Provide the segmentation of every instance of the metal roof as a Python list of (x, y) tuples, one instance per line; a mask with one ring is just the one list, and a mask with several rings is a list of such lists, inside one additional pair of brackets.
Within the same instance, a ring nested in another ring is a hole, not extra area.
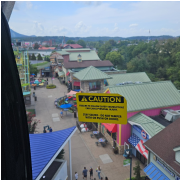
[(144, 114), (140, 113), (137, 114), (128, 119), (128, 123), (132, 125), (138, 125), (142, 127), (142, 129), (144, 129), (149, 136), (152, 137), (158, 133), (165, 128), (165, 127), (152, 119)]
[(41, 177), (51, 164), (60, 152), (67, 142), (69, 140), (76, 130), (76, 126), (70, 128), (62, 130), (49, 133), (35, 134), (29, 134), (30, 142), (31, 153), (32, 169), (33, 180), (38, 179), (42, 178)]
[(109, 86), (116, 85), (114, 84), (122, 83), (128, 81), (137, 82), (135, 81), (146, 82), (151, 82), (151, 81), (145, 72), (136, 72), (138, 73), (133, 73), (117, 74), (113, 74), (111, 75), (112, 79), (108, 79), (107, 81)]
[[(97, 54), (94, 50), (91, 50), (87, 52), (72, 52), (74, 51), (70, 52), (68, 53), (70, 53), (69, 57), (69, 61), (77, 61), (77, 56), (80, 54), (82, 58), (82, 61), (86, 61), (89, 60), (87, 61), (94, 60), (100, 60), (100, 59)], [(82, 49), (78, 49), (76, 50), (80, 50)], [(59, 52), (60, 54), (62, 53), (60, 52)], [(69, 52), (69, 49), (68, 50)]]
[(73, 76), (82, 81), (90, 80), (94, 80), (107, 79), (111, 78), (110, 76), (96, 68), (92, 66), (90, 66), (74, 74), (73, 75)]
[(58, 72), (59, 77), (63, 77), (65, 75), (64, 71), (59, 72), (61, 71)]
[(39, 66), (37, 66), (37, 68), (38, 70), (43, 69), (46, 67), (49, 67), (51, 64), (51, 62), (49, 62), (43, 65)]
[(162, 81), (160, 82), (154, 82), (138, 84), (129, 85), (114, 87), (109, 87), (110, 93), (117, 93), (125, 97), (127, 101), (127, 111), (130, 112), (143, 110), (161, 108), (173, 106), (180, 105), (180, 94), (176, 88), (171, 81)]

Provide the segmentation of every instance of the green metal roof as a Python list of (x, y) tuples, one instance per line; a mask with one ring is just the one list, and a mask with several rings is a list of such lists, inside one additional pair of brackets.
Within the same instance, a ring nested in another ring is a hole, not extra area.
[(72, 75), (75, 75), (73, 76), (82, 81), (90, 80), (94, 80), (107, 79), (111, 78), (110, 76), (96, 68), (92, 66), (89, 66), (89, 67), (82, 70)]
[(37, 66), (37, 68), (38, 70), (43, 69), (46, 67), (49, 67), (51, 64), (51, 62), (49, 62), (43, 65), (39, 66)]
[(128, 119), (128, 123), (132, 125), (138, 125), (142, 127), (142, 129), (144, 129), (149, 136), (152, 137), (164, 129), (165, 127), (159, 123), (147, 116), (141, 113), (139, 113), (135, 115)]
[(82, 58), (82, 61), (91, 60), (100, 60), (100, 59), (97, 54), (94, 50), (92, 50), (88, 52), (70, 52), (69, 59), (69, 61), (77, 61), (77, 56), (80, 54)]
[(107, 81), (109, 86), (115, 85), (119, 83), (122, 83), (128, 81), (137, 82), (135, 81), (146, 82), (151, 82), (151, 81), (145, 72), (136, 72), (138, 73), (133, 73), (117, 74), (113, 74), (111, 75), (112, 79), (108, 79)]
[(92, 49), (88, 48), (78, 48), (76, 49), (62, 49), (62, 51), (73, 51), (71, 52), (76, 51), (85, 51), (89, 50), (90, 51)]
[(130, 112), (143, 110), (160, 108), (172, 106), (180, 105), (180, 94), (176, 88), (171, 81), (162, 81), (160, 82), (154, 82), (138, 84), (117, 86), (111, 87), (109, 87), (110, 93), (117, 93), (125, 97), (127, 101), (127, 111)]
[(59, 77), (61, 77), (65, 75), (64, 71), (59, 72), (61, 71), (58, 72)]

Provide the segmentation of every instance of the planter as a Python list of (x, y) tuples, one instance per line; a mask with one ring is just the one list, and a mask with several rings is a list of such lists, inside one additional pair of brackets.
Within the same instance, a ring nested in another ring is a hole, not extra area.
[(113, 147), (113, 150), (114, 154), (118, 154), (118, 148), (117, 147)]
[(52, 89), (56, 88), (56, 86), (52, 84), (48, 85), (45, 87), (48, 89)]

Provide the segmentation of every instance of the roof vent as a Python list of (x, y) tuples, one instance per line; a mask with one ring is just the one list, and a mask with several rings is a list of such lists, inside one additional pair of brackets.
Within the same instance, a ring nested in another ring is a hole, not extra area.
[(142, 82), (138, 81), (136, 81), (135, 84), (142, 84)]

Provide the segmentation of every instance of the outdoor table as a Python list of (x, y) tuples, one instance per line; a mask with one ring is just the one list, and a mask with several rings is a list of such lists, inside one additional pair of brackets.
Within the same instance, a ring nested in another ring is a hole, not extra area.
[(105, 142), (105, 139), (103, 138), (101, 138), (97, 141), (101, 142)]
[(64, 109), (62, 110), (66, 112), (66, 116), (67, 114), (68, 109)]
[(93, 134), (99, 134), (99, 131), (93, 131)]

